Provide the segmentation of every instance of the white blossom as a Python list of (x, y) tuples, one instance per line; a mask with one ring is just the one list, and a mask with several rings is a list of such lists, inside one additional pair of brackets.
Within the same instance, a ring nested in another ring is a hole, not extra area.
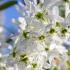
[(20, 24), (19, 23), (19, 27), (23, 30), (25, 30), (25, 28), (27, 24), (26, 25), (26, 21), (23, 17), (19, 17), (18, 20)]
[[(13, 16), (12, 23), (13, 23), (17, 25), (19, 30), (19, 34), (15, 37), (15, 36), (10, 38), (12, 39), (14, 43), (11, 45), (10, 43), (9, 45), (5, 42), (6, 45), (4, 46), (9, 46), (6, 48), (10, 50), (10, 54), (3, 56), (3, 54), (1, 54), (5, 51), (2, 52), (2, 49), (7, 49), (5, 48), (1, 48), (0, 51), (0, 67), (6, 67), (7, 70), (47, 70), (51, 69), (52, 70), (56, 67), (59, 69), (57, 70), (64, 70), (66, 64), (66, 66), (68, 66), (67, 62), (70, 58), (70, 52), (67, 52), (70, 50), (64, 45), (63, 45), (64, 43), (69, 44), (66, 46), (70, 46), (69, 41), (70, 43), (70, 30), (69, 11), (67, 13), (66, 9), (66, 7), (68, 11), (69, 9), (68, 10), (69, 6), (69, 3), (66, 3), (61, 0), (54, 0), (56, 1), (50, 0), (39, 0), (40, 2), (38, 5), (37, 0), (24, 0), (26, 4), (27, 5), (23, 5), (23, 3), (19, 2), (18, 1), (18, 5), (15, 5), (16, 8), (22, 16), (19, 17), (15, 19)], [(63, 18), (60, 14), (59, 6), (61, 5), (62, 4), (65, 9), (66, 13), (62, 13), (63, 16), (65, 14), (65, 18)], [(3, 31), (3, 27), (0, 26), (0, 36)], [(2, 42), (0, 42), (0, 47), (2, 46)], [(68, 5), (68, 9), (67, 7)]]

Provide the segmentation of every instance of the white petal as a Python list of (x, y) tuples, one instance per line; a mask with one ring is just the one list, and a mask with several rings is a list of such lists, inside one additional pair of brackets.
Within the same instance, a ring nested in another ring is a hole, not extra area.
[(23, 30), (25, 30), (26, 24), (27, 26), (25, 19), (23, 17), (19, 17), (18, 20), (21, 24), (18, 26)]
[(56, 48), (56, 43), (55, 45), (54, 43), (50, 45), (50, 50), (52, 50)]
[(26, 22), (24, 18), (23, 17), (19, 17), (18, 20), (21, 24), (26, 24)]
[(0, 33), (3, 32), (3, 27), (0, 26)]
[(65, 47), (61, 46), (57, 46), (57, 50), (62, 54), (68, 51), (67, 50)]
[(8, 67), (8, 69), (6, 70), (14, 70), (14, 67)]
[(2, 55), (0, 52), (0, 57), (1, 59)]
[(6, 66), (6, 64), (1, 62), (0, 65), (1, 66)]
[(16, 21), (14, 17), (12, 20), (12, 23), (16, 23)]
[(19, 27), (23, 30), (25, 30), (26, 25), (22, 24), (20, 24)]

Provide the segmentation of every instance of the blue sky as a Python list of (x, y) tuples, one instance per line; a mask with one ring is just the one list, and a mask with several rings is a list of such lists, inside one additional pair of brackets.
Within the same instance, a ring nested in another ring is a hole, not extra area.
[[(18, 17), (23, 16), (19, 14), (19, 12), (15, 9), (15, 7), (13, 6), (4, 10), (6, 12), (4, 14), (5, 15), (5, 20), (4, 21), (6, 21), (4, 22), (4, 26), (6, 28), (5, 33), (7, 37), (10, 36), (12, 32), (13, 34), (15, 34), (15, 35), (18, 34), (18, 27), (16, 25), (12, 23), (12, 18), (16, 18), (17, 19)], [(21, 0), (19, 0), (20, 2)], [(5, 0), (6, 1), (6, 0)], [(7, 1), (8, 1), (8, 0)]]
[[(23, 16), (19, 14), (19, 11), (18, 13), (14, 6), (11, 7), (4, 10), (4, 16), (5, 18), (4, 23), (5, 31), (4, 32), (6, 37), (8, 37), (12, 34), (16, 35), (17, 33), (18, 35), (18, 26), (12, 23), (12, 18), (18, 19), (17, 18), (21, 16)], [(7, 48), (5, 48), (1, 51), (5, 53), (2, 54), (9, 54), (10, 50)], [(7, 1), (9, 0), (5, 0), (3, 1)]]
[(6, 8), (4, 15), (5, 15), (5, 19), (4, 22), (5, 20), (4, 25), (7, 31), (4, 32), (8, 34), (6, 35), (10, 35), (10, 32), (15, 34), (16, 32), (17, 34), (17, 26), (16, 25), (12, 23), (12, 18), (19, 18), (17, 17), (21, 16), (16, 10), (14, 7), (14, 6), (11, 7), (7, 9)]

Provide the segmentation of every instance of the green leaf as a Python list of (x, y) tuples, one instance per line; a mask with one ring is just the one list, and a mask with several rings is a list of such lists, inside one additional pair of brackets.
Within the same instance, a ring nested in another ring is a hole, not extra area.
[(16, 4), (18, 2), (16, 1), (10, 1), (5, 3), (1, 5), (0, 6), (0, 10), (3, 10), (11, 6)]
[(13, 40), (9, 38), (6, 40), (6, 43), (10, 43), (14, 41)]

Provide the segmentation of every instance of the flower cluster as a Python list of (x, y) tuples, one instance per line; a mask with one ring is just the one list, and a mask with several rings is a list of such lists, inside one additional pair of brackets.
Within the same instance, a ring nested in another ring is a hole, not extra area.
[[(59, 15), (57, 16), (56, 12), (55, 14), (51, 13), (51, 8), (55, 6), (54, 5), (56, 6), (56, 4), (61, 2), (62, 3), (67, 4), (65, 3), (69, 4), (69, 1), (64, 0), (60, 1), (61, 0), (55, 0), (54, 4), (52, 5), (52, 0), (49, 1), (51, 2), (47, 5), (45, 5), (45, 4), (47, 0), (25, 0), (26, 5), (24, 5), (20, 2), (19, 1), (19, 6), (17, 5), (15, 6), (18, 11), (19, 11), (21, 15), (22, 13), (22, 17), (18, 17), (18, 19), (15, 19), (13, 18), (12, 22), (17, 24), (19, 27), (19, 35), (17, 35), (17, 36), (7, 40), (7, 43), (10, 43), (13, 39), (13, 45), (12, 45), (13, 47), (10, 52), (10, 54), (2, 57), (2, 54), (0, 54), (0, 66), (1, 70), (15, 70), (13, 69), (18, 70), (70, 70), (70, 43), (69, 45), (70, 39), (70, 27), (69, 23), (65, 22), (67, 18), (65, 18)], [(19, 10), (21, 6), (22, 10)], [(51, 3), (52, 6), (50, 6)], [(55, 10), (54, 11), (55, 13)]]

